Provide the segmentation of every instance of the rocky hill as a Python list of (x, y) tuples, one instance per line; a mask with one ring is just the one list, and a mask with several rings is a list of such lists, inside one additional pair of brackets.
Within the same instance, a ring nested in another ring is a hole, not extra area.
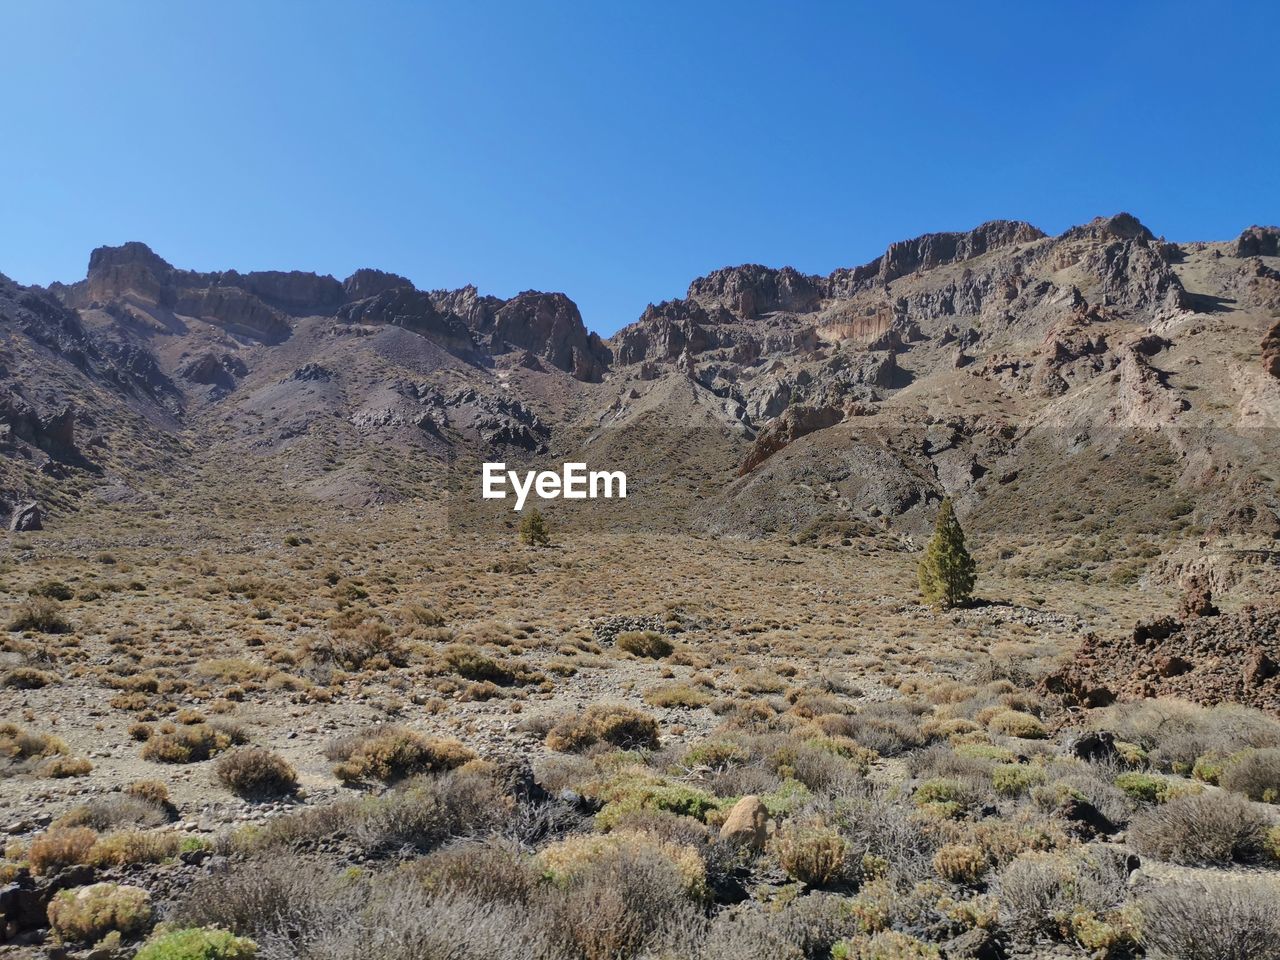
[(607, 342), (588, 330), (574, 302), (563, 293), (524, 292), (506, 301), (475, 290), (423, 291), (398, 275), (363, 268), (344, 280), (303, 272), (197, 272), (176, 268), (139, 242), (94, 250), (85, 279), (43, 290), (0, 280), (0, 496), (8, 513), (36, 501), (44, 523), (56, 523), (104, 498), (184, 510), (221, 498), (367, 506), (400, 498), (442, 498), (450, 462), (458, 456), (580, 458), (635, 472), (640, 493), (629, 506), (642, 523), (687, 525), (710, 534), (796, 537), (840, 544), (866, 538), (911, 550), (946, 493), (996, 560), (1085, 575), (1198, 574), (1227, 587), (1241, 577), (1271, 576), (1280, 529), (1276, 431), (1280, 421), (1280, 228), (1254, 226), (1225, 242), (1168, 243), (1127, 213), (1048, 236), (1027, 222), (998, 221), (895, 243), (873, 261), (820, 276), (756, 265), (728, 267), (691, 281), (685, 298), (653, 305)]

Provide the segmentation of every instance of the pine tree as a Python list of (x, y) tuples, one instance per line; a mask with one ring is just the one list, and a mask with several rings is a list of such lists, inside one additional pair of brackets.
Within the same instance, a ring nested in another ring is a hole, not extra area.
[(520, 524), (519, 531), (520, 538), (523, 543), (530, 546), (548, 546), (550, 541), (548, 529), (545, 518), (535, 506), (525, 515)]
[(966, 548), (963, 532), (949, 497), (942, 501), (933, 535), (918, 566), (919, 585), (926, 601), (946, 609), (966, 604), (971, 598), (976, 576), (975, 563)]

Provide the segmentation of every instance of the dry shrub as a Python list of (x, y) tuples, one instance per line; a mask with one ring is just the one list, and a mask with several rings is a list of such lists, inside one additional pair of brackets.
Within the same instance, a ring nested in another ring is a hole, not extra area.
[(823, 887), (849, 879), (851, 874), (849, 845), (836, 831), (821, 824), (803, 824), (787, 823), (779, 830), (772, 840), (772, 848), (780, 863), (789, 876), (809, 886)]
[(203, 761), (227, 749), (235, 743), (242, 742), (243, 735), (219, 722), (211, 722), (166, 729), (151, 736), (144, 744), (141, 753), (143, 759), (164, 763), (182, 764)]
[(1183, 882), (1157, 886), (1143, 897), (1140, 904), (1143, 921), (1143, 942), (1150, 957), (1170, 960), (1277, 960), (1280, 956), (1280, 899), (1273, 885), (1263, 882), (1223, 878), (1220, 882), (1207, 883)]
[(96, 797), (70, 810), (54, 821), (52, 827), (87, 827), (100, 832), (126, 827), (154, 827), (162, 825), (170, 819), (166, 805), (127, 792), (103, 797)]
[(990, 858), (981, 848), (967, 844), (949, 844), (940, 848), (934, 856), (933, 861), (934, 868), (940, 877), (948, 882), (964, 885), (974, 885), (980, 882), (989, 870), (991, 866)]
[(87, 862), (89, 853), (97, 840), (96, 831), (86, 827), (68, 827), (49, 830), (32, 841), (27, 852), (27, 858), (33, 872), (38, 875), (53, 874), (66, 867)]
[(35, 772), (42, 777), (52, 779), (59, 779), (85, 776), (93, 770), (92, 763), (86, 758), (61, 755), (55, 755), (41, 762)]
[(663, 635), (654, 631), (629, 631), (618, 634), (615, 642), (618, 648), (637, 657), (659, 659), (670, 655), (674, 650), (674, 645)]
[(1270, 803), (1280, 803), (1280, 748), (1247, 749), (1229, 759), (1224, 765), (1219, 777), (1219, 783), (1223, 788), (1243, 795), (1252, 800)]
[(1129, 830), (1129, 841), (1140, 854), (1171, 862), (1187, 864), (1243, 862), (1253, 862), (1263, 858), (1269, 821), (1251, 801), (1235, 794), (1219, 792), (1214, 794), (1185, 795), (1146, 810), (1134, 817)]
[(527, 903), (533, 896), (543, 878), (532, 861), (524, 856), (517, 844), (500, 841), (462, 841), (434, 851), (411, 864), (406, 870), (430, 893), (436, 896), (461, 894), (488, 903)]
[(798, 960), (805, 958), (828, 958), (838, 943), (861, 932), (859, 921), (848, 908), (848, 898), (812, 891), (808, 896), (769, 905), (758, 904), (731, 911), (723, 911), (709, 924), (704, 941), (696, 954), (700, 960), (743, 960), (747, 958)]
[(998, 734), (1021, 739), (1044, 739), (1048, 733), (1040, 720), (1030, 713), (1011, 709), (1004, 709), (996, 712), (987, 720), (988, 729)]
[(456, 741), (433, 737), (400, 727), (374, 728), (353, 737), (344, 738), (330, 745), (326, 753), (330, 760), (336, 761), (333, 774), (345, 782), (372, 780), (390, 783), (420, 774), (451, 770), (475, 758), (475, 753)]
[(475, 647), (467, 644), (453, 644), (444, 651), (444, 662), (449, 670), (465, 679), (477, 682), (488, 682), (500, 686), (510, 686), (520, 683), (536, 682), (543, 679), (540, 675), (517, 664), (511, 665), (500, 662), (484, 654)]
[(1208, 708), (1176, 699), (1160, 698), (1117, 705), (1099, 713), (1094, 723), (1098, 728), (1112, 730), (1119, 740), (1135, 744), (1145, 750), (1158, 768), (1178, 772), (1190, 772), (1198, 758), (1205, 756), (1227, 756), (1248, 748), (1280, 747), (1280, 722), (1256, 709), (1236, 704), (1222, 704)]
[(712, 698), (705, 688), (686, 682), (678, 681), (652, 687), (645, 691), (643, 695), (644, 701), (652, 706), (663, 708), (682, 707), (694, 708), (705, 706)]
[(705, 864), (694, 847), (669, 842), (649, 835), (622, 830), (616, 830), (607, 834), (577, 834), (545, 847), (537, 854), (537, 862), (551, 881), (563, 887), (572, 887), (605, 862), (622, 862), (656, 856), (669, 862), (679, 876), (684, 892), (693, 899), (702, 900), (707, 896), (707, 878)]
[(689, 951), (679, 946), (687, 943), (689, 931), (701, 927), (700, 891), (690, 886), (688, 874), (673, 859), (648, 844), (622, 844), (562, 879), (543, 899), (535, 923), (556, 950), (551, 956), (579, 958), (583, 960), (615, 960), (620, 957), (655, 956), (689, 956)]
[(1072, 935), (1072, 917), (1077, 916), (1102, 916), (1124, 900), (1128, 872), (1123, 854), (1114, 850), (1096, 848), (1069, 853), (1033, 851), (1022, 854), (1005, 866), (995, 881), (1002, 923), (1015, 935), (1029, 942), (1045, 935), (1061, 939)]
[(583, 713), (564, 717), (551, 728), (546, 737), (546, 744), (549, 749), (561, 752), (579, 752), (601, 742), (623, 749), (655, 749), (658, 744), (658, 723), (654, 718), (636, 709), (620, 705), (597, 705), (589, 706)]
[(9, 627), (11, 631), (30, 631), (49, 634), (71, 633), (72, 627), (61, 612), (60, 604), (56, 600), (46, 597), (28, 597), (15, 608)]
[(34, 668), (26, 667), (20, 667), (9, 671), (3, 678), (2, 685), (9, 688), (27, 690), (40, 689), (58, 682), (58, 677), (54, 674)]
[(99, 867), (160, 863), (176, 856), (181, 848), (182, 838), (177, 832), (132, 830), (115, 833), (98, 839), (88, 853), (87, 862)]
[(29, 772), (42, 760), (66, 753), (67, 747), (60, 738), (52, 735), (35, 733), (10, 722), (0, 722), (0, 777)]
[(893, 931), (883, 931), (870, 936), (843, 941), (834, 946), (830, 955), (833, 960), (936, 960), (940, 955), (938, 948), (909, 935)]
[(228, 753), (219, 759), (215, 767), (215, 775), (219, 783), (238, 795), (248, 797), (276, 797), (291, 794), (297, 789), (297, 774), (293, 767), (279, 755), (267, 749), (256, 747), (242, 747)]
[(114, 931), (124, 934), (139, 932), (150, 923), (152, 912), (149, 893), (142, 888), (111, 883), (97, 883), (85, 887), (60, 892), (49, 902), (48, 915), (51, 926), (59, 938), (66, 941), (92, 943)]
[(125, 795), (147, 802), (165, 810), (170, 810), (172, 806), (166, 784), (158, 780), (140, 780), (129, 784), (125, 789)]
[(346, 670), (375, 669), (386, 669), (393, 666), (404, 666), (408, 661), (403, 645), (383, 621), (373, 617), (369, 617), (348, 628), (335, 627), (329, 635), (310, 639), (304, 645), (305, 651), (316, 663), (336, 665)]

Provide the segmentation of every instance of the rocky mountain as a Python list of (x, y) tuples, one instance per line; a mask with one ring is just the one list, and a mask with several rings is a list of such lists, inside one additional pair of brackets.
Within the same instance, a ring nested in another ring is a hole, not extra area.
[(1004, 220), (894, 243), (873, 261), (820, 276), (756, 265), (728, 267), (693, 280), (683, 298), (653, 305), (607, 342), (588, 330), (575, 303), (563, 293), (526, 292), (505, 300), (475, 290), (424, 291), (398, 275), (363, 268), (344, 280), (295, 271), (203, 272), (177, 269), (140, 242), (94, 250), (85, 279), (43, 290), (0, 281), (0, 493), (7, 509), (39, 501), (47, 524), (102, 497), (153, 502), (164, 483), (342, 507), (443, 494), (450, 462), (460, 456), (583, 458), (634, 471), (642, 495), (631, 505), (648, 522), (683, 523), (710, 534), (815, 537), (838, 543), (866, 534), (912, 549), (944, 493), (953, 497), (976, 535), (1007, 544), (1058, 539), (1050, 562), (1120, 572), (1161, 562), (1170, 577), (1194, 565), (1202, 576), (1238, 579), (1242, 556), (1260, 570), (1277, 563), (1276, 429), (1280, 419), (1280, 228), (1253, 226), (1226, 242), (1169, 243), (1127, 213), (1048, 235), (1028, 223)]

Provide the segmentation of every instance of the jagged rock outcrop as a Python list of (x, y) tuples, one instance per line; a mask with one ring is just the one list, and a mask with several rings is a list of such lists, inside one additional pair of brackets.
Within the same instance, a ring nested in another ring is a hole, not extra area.
[(371, 268), (364, 268), (356, 271), (343, 282), (344, 297), (349, 302), (368, 298), (399, 287), (414, 287), (413, 283), (406, 278), (399, 275)]
[(1263, 369), (1273, 377), (1280, 378), (1280, 319), (1276, 323), (1262, 340), (1261, 347)]
[(600, 380), (611, 359), (609, 350), (598, 336), (587, 331), (576, 304), (564, 294), (526, 291), (507, 301), (481, 326), (480, 332), (490, 336), (495, 346), (502, 344), (529, 351), (582, 381), (595, 382)]
[(38, 502), (30, 501), (18, 505), (13, 510), (10, 518), (9, 527), (10, 531), (17, 532), (39, 531), (43, 529), (43, 512)]
[(1243, 231), (1237, 239), (1235, 253), (1236, 257), (1275, 256), (1280, 256), (1280, 227), (1274, 226), (1262, 226), (1254, 225)]
[(0, 397), (0, 422), (8, 426), (11, 435), (44, 451), (55, 458), (69, 461), (78, 460), (82, 457), (75, 444), (75, 424), (76, 420), (74, 408), (68, 404), (54, 411), (42, 414), (24, 398), (12, 392)]
[(1157, 628), (1135, 629), (1129, 636), (1111, 637), (1090, 634), (1067, 666), (1044, 680), (1045, 691), (1061, 697), (1067, 705), (1098, 706), (1111, 702), (1157, 697), (1175, 697), (1205, 704), (1232, 702), (1248, 704), (1272, 713), (1280, 713), (1280, 672), (1275, 665), (1280, 659), (1280, 608), (1247, 608), (1237, 613), (1179, 619), (1167, 616), (1156, 623)]
[(1021, 221), (996, 220), (987, 222), (969, 231), (932, 233), (891, 244), (881, 256), (863, 266), (837, 270), (828, 277), (827, 296), (848, 296), (857, 286), (873, 281), (884, 284), (914, 272), (974, 258), (1000, 248), (1042, 239), (1047, 235), (1031, 224)]
[(247, 372), (247, 367), (239, 358), (231, 354), (208, 351), (187, 360), (178, 369), (179, 375), (195, 383), (228, 389), (234, 386), (237, 378), (244, 376)]
[(985, 223), (974, 229), (966, 232), (931, 233), (909, 240), (891, 244), (884, 255), (872, 264), (877, 264), (876, 275), (881, 282), (888, 282), (918, 270), (929, 269), (945, 264), (971, 259), (1001, 247), (1038, 240), (1046, 235), (1027, 222), (998, 220)]
[(844, 415), (841, 409), (834, 407), (812, 407), (793, 405), (761, 430), (738, 472), (740, 476), (748, 474), (770, 457), (791, 443), (807, 435), (839, 423)]
[(470, 358), (476, 357), (478, 346), (467, 324), (460, 317), (439, 310), (430, 294), (410, 287), (393, 287), (366, 299), (347, 304), (338, 309), (337, 317), (342, 323), (398, 326), (432, 340), (451, 352)]
[(754, 318), (777, 311), (804, 312), (815, 309), (823, 295), (821, 278), (803, 274), (789, 267), (774, 269), (757, 264), (748, 264), (736, 267), (728, 267), (694, 280), (688, 288), (687, 299), (724, 307), (739, 317)]
[(700, 304), (691, 300), (674, 300), (648, 306), (638, 321), (619, 332), (612, 342), (614, 358), (618, 364), (627, 365), (651, 361), (675, 361), (686, 351), (696, 356), (721, 342), (707, 329), (718, 321)]

